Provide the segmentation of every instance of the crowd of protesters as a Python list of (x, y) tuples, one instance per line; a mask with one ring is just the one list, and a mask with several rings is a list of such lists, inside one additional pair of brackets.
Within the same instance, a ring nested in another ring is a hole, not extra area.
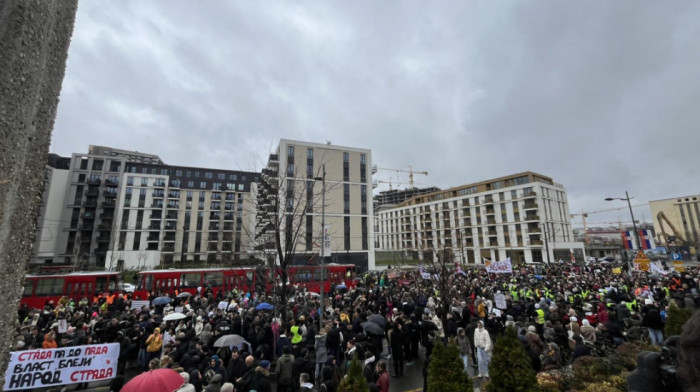
[[(700, 304), (698, 294), (698, 269), (656, 276), (616, 274), (606, 265), (578, 266), (560, 265), (518, 267), (510, 274), (487, 274), (483, 268), (453, 270), (443, 276), (411, 269), (371, 272), (355, 278), (349, 289), (333, 289), (321, 306), (319, 295), (302, 291), (290, 293), (291, 298), (285, 305), (266, 293), (216, 290), (212, 287), (199, 288), (195, 295), (179, 297), (172, 292), (170, 304), (132, 309), (132, 300), (152, 300), (168, 293), (153, 293), (147, 298), (133, 298), (129, 293), (109, 293), (94, 299), (64, 298), (41, 309), (19, 308), (15, 350), (62, 347), (116, 342), (120, 344), (118, 376), (111, 384), (115, 392), (131, 376), (155, 368), (170, 368), (180, 372), (186, 382), (179, 391), (270, 391), (274, 383), (277, 391), (335, 391), (354, 357), (360, 361), (370, 390), (388, 392), (391, 377), (399, 377), (420, 358), (424, 360), (423, 373), (426, 378), (434, 341), (454, 339), (466, 369), (473, 366), (476, 377), (498, 377), (487, 372), (494, 340), (508, 326), (515, 327), (536, 371), (564, 366), (581, 355), (605, 355), (606, 350), (630, 340), (647, 340), (652, 344), (662, 344), (665, 318), (670, 302), (695, 310)], [(235, 346), (218, 347), (217, 340), (227, 334), (238, 334), (246, 341)], [(186, 316), (179, 321), (162, 320), (176, 309)], [(68, 329), (63, 333), (58, 332), (58, 320), (67, 320)], [(256, 310), (263, 301), (274, 305), (274, 309)], [(325, 323), (319, 323), (321, 312)]]

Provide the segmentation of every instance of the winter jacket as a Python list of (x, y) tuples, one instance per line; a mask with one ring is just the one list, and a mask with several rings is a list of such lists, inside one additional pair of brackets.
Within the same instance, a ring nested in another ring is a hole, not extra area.
[(315, 335), (315, 350), (316, 354), (315, 363), (325, 363), (328, 355), (327, 347), (326, 343), (327, 335), (323, 334), (324, 335)]
[(277, 366), (275, 370), (278, 384), (286, 386), (292, 385), (293, 377), (294, 360), (295, 360), (294, 356), (290, 354), (284, 354), (277, 360)]
[(251, 385), (250, 390), (254, 390), (258, 392), (271, 392), (270, 374), (269, 371), (261, 367), (257, 367), (255, 371)]
[(491, 351), (492, 345), (489, 333), (485, 328), (477, 328), (474, 332), (474, 343), (475, 347), (485, 349), (485, 351)]
[(460, 355), (470, 355), (472, 350), (471, 351), (471, 346), (469, 340), (470, 339), (466, 336), (466, 332), (464, 335), (461, 335), (461, 331), (463, 331), (463, 328), (459, 328), (458, 333), (456, 339), (456, 343), (460, 353)]

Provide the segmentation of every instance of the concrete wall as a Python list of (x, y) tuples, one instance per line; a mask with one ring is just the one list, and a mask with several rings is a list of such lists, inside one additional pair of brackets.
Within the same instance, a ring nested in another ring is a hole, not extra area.
[(0, 374), (5, 374), (9, 358), (9, 348), (12, 344), (14, 324), (17, 316), (14, 310), (18, 307), (26, 265), (30, 259), (36, 221), (40, 208), (43, 180), (49, 145), (66, 64), (67, 54), (77, 9), (77, 0), (48, 1), (38, 0), (3, 0), (0, 4), (0, 277), (0, 290), (3, 294), (7, 311), (0, 314)]
[(45, 191), (43, 213), (39, 225), (40, 225), (38, 239), (37, 243), (34, 247), (35, 254), (33, 262), (40, 264), (44, 264), (46, 260), (51, 259), (53, 263), (60, 263), (64, 261), (58, 255), (64, 253), (66, 244), (67, 238), (63, 229), (67, 226), (64, 219), (65, 203), (65, 196), (67, 185), (69, 181), (69, 171), (55, 168), (47, 167), (47, 176), (48, 180), (45, 184)]

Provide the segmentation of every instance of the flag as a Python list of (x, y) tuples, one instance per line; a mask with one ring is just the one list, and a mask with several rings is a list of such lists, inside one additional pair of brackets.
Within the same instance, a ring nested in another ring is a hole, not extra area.
[(456, 274), (461, 274), (466, 277), (467, 275), (462, 269), (459, 263), (460, 262), (456, 262)]
[(483, 258), (483, 261), (486, 268), (488, 270), (489, 267), (492, 262), (490, 262), (492, 261), (486, 258)]

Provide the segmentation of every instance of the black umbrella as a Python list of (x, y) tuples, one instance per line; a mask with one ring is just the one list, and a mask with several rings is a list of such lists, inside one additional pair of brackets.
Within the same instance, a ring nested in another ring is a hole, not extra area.
[(367, 321), (367, 322), (360, 323), (362, 327), (367, 334), (376, 335), (383, 335), (384, 333), (384, 329), (380, 326), (372, 322)]
[(386, 326), (386, 318), (378, 314), (373, 314), (368, 317), (368, 321), (376, 324), (383, 328), (387, 327)]

